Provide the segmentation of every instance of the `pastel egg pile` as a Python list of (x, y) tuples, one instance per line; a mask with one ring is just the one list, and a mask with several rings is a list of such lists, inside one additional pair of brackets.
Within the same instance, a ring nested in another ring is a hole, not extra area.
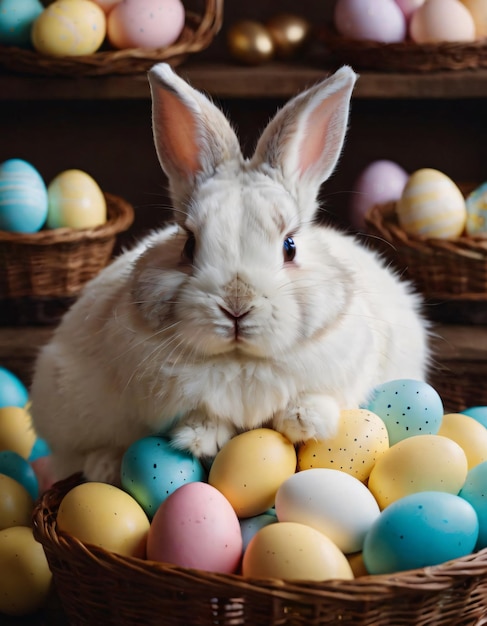
[(348, 39), (375, 41), (383, 43), (396, 43), (408, 40), (421, 44), (448, 42), (471, 42), (487, 37), (487, 5), (484, 0), (337, 0), (334, 13), (334, 26), (339, 33)]
[(121, 49), (130, 48), (152, 48), (167, 47), (176, 41), (184, 28), (185, 18), (185, 10), (181, 0), (55, 0), (45, 8), (39, 0), (0, 0), (0, 44), (24, 47), (32, 46), (40, 53), (54, 57), (89, 55), (100, 49), (105, 42), (113, 48)]
[(22, 159), (10, 159), (0, 164), (0, 230), (19, 233), (34, 233), (43, 228), (50, 229), (64, 227), (76, 229), (91, 228), (104, 224), (107, 219), (107, 209), (104, 194), (95, 180), (86, 172), (75, 169), (66, 170), (57, 175), (47, 186), (39, 172), (33, 165)]

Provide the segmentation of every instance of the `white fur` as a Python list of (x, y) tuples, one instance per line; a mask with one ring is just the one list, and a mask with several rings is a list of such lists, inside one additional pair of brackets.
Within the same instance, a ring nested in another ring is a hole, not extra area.
[[(334, 169), (343, 144), (355, 75), (348, 67), (291, 101), (279, 112), (263, 134), (253, 158), (245, 162), (229, 124), (209, 100), (178, 78), (167, 65), (160, 64), (151, 71), (155, 141), (162, 167), (168, 175), (178, 222), (150, 235), (134, 249), (123, 254), (89, 283), (78, 301), (65, 316), (50, 343), (39, 354), (31, 392), (34, 426), (52, 449), (57, 479), (82, 469), (89, 479), (118, 482), (121, 455), (134, 440), (161, 431), (171, 436), (175, 445), (201, 456), (212, 456), (236, 432), (269, 424), (285, 434), (294, 442), (333, 434), (341, 408), (359, 406), (374, 385), (395, 378), (424, 378), (428, 359), (427, 329), (420, 315), (418, 298), (371, 252), (337, 230), (313, 224), (319, 186)], [(291, 233), (296, 243), (296, 258), (287, 263), (283, 256), (283, 241)], [(194, 232), (196, 243), (192, 260), (181, 258), (188, 231)]]

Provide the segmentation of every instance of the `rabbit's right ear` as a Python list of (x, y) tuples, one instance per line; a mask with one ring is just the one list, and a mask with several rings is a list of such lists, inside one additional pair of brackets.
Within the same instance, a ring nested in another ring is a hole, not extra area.
[(153, 131), (156, 149), (161, 166), (169, 179), (172, 194), (174, 199), (184, 202), (190, 195), (197, 182), (212, 175), (223, 162), (242, 158), (239, 142), (228, 121), (220, 110), (203, 94), (193, 88), (176, 74), (168, 64), (161, 63), (154, 66), (148, 74), (152, 98)]

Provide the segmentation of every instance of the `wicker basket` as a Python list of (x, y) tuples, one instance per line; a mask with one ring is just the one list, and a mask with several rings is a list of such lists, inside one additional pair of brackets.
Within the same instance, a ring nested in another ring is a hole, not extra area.
[(73, 57), (55, 57), (41, 54), (32, 50), (7, 46), (0, 46), (0, 66), (10, 71), (47, 76), (67, 76), (71, 77), (145, 73), (153, 64), (164, 61), (176, 67), (189, 55), (206, 49), (221, 28), (223, 16), (223, 0), (205, 0), (204, 7), (200, 13), (186, 9), (186, 17), (184, 29), (177, 41), (173, 44), (164, 48), (152, 49), (126, 49), (122, 50), (102, 49), (93, 54)]
[(78, 295), (85, 283), (96, 275), (110, 260), (116, 241), (116, 235), (129, 228), (133, 221), (134, 215), (132, 206), (120, 197), (106, 193), (108, 219), (105, 224), (91, 229), (76, 230), (65, 228), (45, 230), (30, 234), (23, 234), (0, 231), (0, 321), (5, 324), (54, 323)]
[(216, 574), (120, 556), (95, 547), (83, 544), (65, 533), (57, 533), (56, 515), (61, 499), (68, 490), (80, 482), (80, 476), (76, 475), (57, 484), (42, 496), (34, 511), (34, 535), (43, 544), (53, 576), (55, 589), (72, 626), (97, 624), (120, 626), (150, 625), (181, 626), (322, 626), (328, 625), (359, 626), (407, 626), (418, 625), (451, 626), (487, 624), (487, 550), (437, 566), (390, 575), (360, 577), (352, 581), (304, 582), (291, 582), (280, 580), (253, 580), (234, 575)]
[(403, 72), (424, 72), (444, 70), (455, 70), (487, 68), (487, 38), (468, 43), (458, 42), (446, 42), (431, 44), (417, 44), (409, 40), (403, 42), (387, 44), (371, 41), (362, 41), (347, 39), (337, 34), (335, 30), (328, 25), (318, 30), (318, 37), (327, 50), (341, 63), (347, 63), (358, 69)]

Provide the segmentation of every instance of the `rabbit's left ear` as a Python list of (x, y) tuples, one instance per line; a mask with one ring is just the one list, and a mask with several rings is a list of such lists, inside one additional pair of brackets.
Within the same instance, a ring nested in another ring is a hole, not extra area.
[(276, 169), (280, 169), (285, 183), (289, 185), (306, 186), (308, 191), (317, 195), (320, 186), (333, 172), (341, 152), (347, 127), (351, 95), (357, 76), (350, 67), (344, 66), (328, 79), (302, 93), (287, 103), (276, 115), (266, 128), (257, 145), (252, 164), (256, 167), (264, 163)]

